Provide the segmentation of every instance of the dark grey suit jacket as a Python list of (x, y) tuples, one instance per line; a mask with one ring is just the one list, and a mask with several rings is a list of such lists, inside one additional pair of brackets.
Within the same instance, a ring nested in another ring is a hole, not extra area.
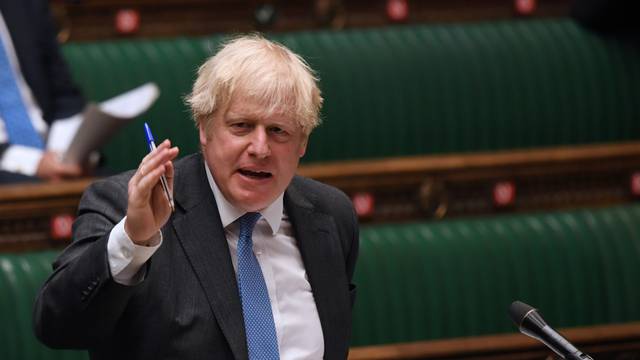
[[(131, 172), (96, 182), (85, 193), (80, 204), (78, 218), (74, 224), (74, 243), (64, 251), (54, 263), (54, 272), (43, 286), (34, 307), (34, 326), (37, 337), (50, 347), (89, 349), (92, 359), (247, 359), (246, 339), (236, 278), (214, 197), (207, 181), (202, 155), (189, 156), (176, 162), (175, 187), (176, 210), (162, 230), (164, 243), (147, 264), (146, 278), (141, 284), (129, 287), (115, 283), (110, 274), (106, 252), (106, 245), (110, 230), (125, 214), (127, 202), (127, 185)], [(351, 325), (351, 309), (356, 291), (351, 282), (358, 251), (358, 233), (357, 220), (349, 199), (341, 191), (309, 179), (296, 176), (285, 193), (284, 204), (294, 228), (296, 238), (314, 295), (324, 336), (325, 359), (343, 359), (347, 357)]]

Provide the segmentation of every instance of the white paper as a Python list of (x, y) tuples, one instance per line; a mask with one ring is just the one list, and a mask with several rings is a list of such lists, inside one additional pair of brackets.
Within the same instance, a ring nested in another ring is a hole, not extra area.
[(100, 109), (104, 112), (114, 117), (126, 119), (134, 118), (146, 111), (155, 101), (159, 95), (159, 89), (155, 83), (148, 83), (103, 102), (99, 104)]
[(57, 120), (54, 122), (49, 130), (46, 149), (48, 150), (62, 154), (68, 149), (74, 136), (78, 129), (83, 119), (81, 112), (69, 118), (61, 120)]
[(55, 122), (50, 131), (47, 147), (63, 154), (63, 162), (81, 164), (87, 159), (90, 153), (98, 149), (111, 139), (120, 128), (150, 108), (159, 96), (159, 89), (155, 83), (148, 83), (98, 104), (89, 103), (82, 113), (64, 121), (59, 125)]

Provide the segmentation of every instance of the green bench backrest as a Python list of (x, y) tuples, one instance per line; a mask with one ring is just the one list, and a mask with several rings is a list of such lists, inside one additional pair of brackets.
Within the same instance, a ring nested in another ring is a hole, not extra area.
[(54, 360), (80, 360), (89, 359), (86, 352), (59, 350), (55, 351), (48, 348), (38, 342), (32, 330), (32, 309), (39, 289), (51, 272), (51, 263), (58, 252), (52, 251), (18, 254), (0, 254), (0, 359), (14, 360), (35, 360), (39, 359)]
[(361, 250), (355, 277), (358, 288), (354, 317), (353, 346), (513, 332), (516, 330), (506, 312), (512, 301), (521, 300), (539, 309), (547, 321), (554, 327), (564, 327), (635, 321), (640, 320), (640, 218), (640, 205), (606, 209), (510, 216), (470, 220), (447, 221), (419, 224), (368, 226), (361, 229)]
[[(304, 161), (311, 162), (424, 154), (477, 151), (630, 140), (640, 138), (640, 48), (592, 34), (566, 19), (520, 20), (471, 24), (417, 25), (362, 30), (298, 32), (271, 36), (304, 56), (318, 72), (326, 101), (323, 113), (324, 124), (314, 132)], [(197, 136), (182, 98), (189, 92), (198, 65), (216, 50), (222, 36), (159, 40), (131, 40), (65, 45), (64, 50), (76, 79), (91, 99), (101, 100), (147, 81), (157, 81), (162, 91), (159, 101), (143, 119), (150, 122), (158, 139), (169, 137), (187, 153), (197, 150)], [(107, 147), (106, 152), (117, 170), (135, 167), (146, 151), (140, 119), (126, 129)]]

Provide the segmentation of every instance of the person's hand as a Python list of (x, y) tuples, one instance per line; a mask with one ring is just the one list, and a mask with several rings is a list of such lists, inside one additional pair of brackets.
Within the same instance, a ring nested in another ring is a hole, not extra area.
[(76, 177), (83, 175), (83, 168), (77, 164), (68, 164), (61, 161), (59, 154), (51, 151), (46, 151), (43, 155), (38, 165), (36, 172), (36, 176), (42, 179), (54, 181)]
[(160, 176), (165, 174), (169, 191), (173, 195), (173, 187), (174, 169), (171, 161), (177, 157), (179, 151), (177, 147), (171, 148), (170, 140), (166, 140), (142, 160), (137, 170), (128, 183), (128, 201), (127, 216), (124, 226), (127, 234), (135, 244), (147, 246), (153, 237), (166, 222), (171, 214), (171, 208), (160, 181)]

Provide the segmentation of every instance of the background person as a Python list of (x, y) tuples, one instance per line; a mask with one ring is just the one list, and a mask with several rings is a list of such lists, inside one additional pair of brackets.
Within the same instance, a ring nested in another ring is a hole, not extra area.
[(79, 176), (83, 174), (82, 168), (75, 164), (63, 164), (56, 153), (45, 150), (45, 139), (49, 126), (53, 121), (65, 119), (81, 112), (85, 105), (85, 100), (72, 80), (56, 39), (56, 35), (47, 0), (0, 0), (0, 184), (25, 181), (35, 181), (39, 179), (54, 180)]

